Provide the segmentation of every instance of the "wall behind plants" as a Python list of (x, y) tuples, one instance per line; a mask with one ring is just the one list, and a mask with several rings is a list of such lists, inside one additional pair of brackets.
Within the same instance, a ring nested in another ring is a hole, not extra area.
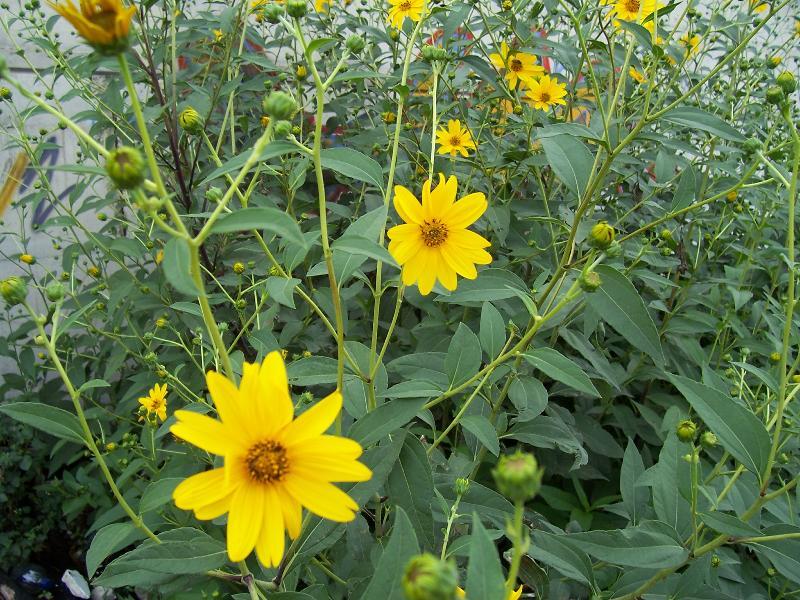
[[(796, 2), (450, 2), (256, 3), (104, 2), (98, 13), (34, 3), (0, 7), (0, 21), (16, 54), (1, 65), (3, 148), (11, 175), (28, 181), (0, 195), (4, 277), (2, 419), (10, 424), (3, 446), (34, 463), (1, 479), (7, 505), (70, 531), (75, 566), (93, 584), (128, 594), (135, 586), (166, 598), (220, 594), (246, 598), (454, 598), (463, 587), (467, 598), (784, 598), (800, 584), (795, 395), (799, 389), (794, 236), (798, 167)], [(28, 541), (9, 561), (47, 545), (45, 532)], [(30, 488), (47, 490), (48, 504), (31, 501)]]

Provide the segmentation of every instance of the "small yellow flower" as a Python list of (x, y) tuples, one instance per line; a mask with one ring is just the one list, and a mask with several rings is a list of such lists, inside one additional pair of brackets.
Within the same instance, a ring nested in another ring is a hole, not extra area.
[(161, 317), (161, 318), (156, 319), (155, 323), (156, 327), (161, 328), (163, 328), (167, 326), (168, 322), (165, 318)]
[(567, 102), (563, 99), (566, 94), (566, 90), (564, 85), (559, 83), (556, 79), (549, 76), (543, 76), (537, 81), (531, 82), (530, 87), (527, 91), (524, 99), (536, 109), (543, 110), (547, 110), (552, 106), (559, 104), (563, 105)]
[(680, 43), (686, 48), (686, 52), (687, 56), (691, 56), (696, 50), (701, 41), (700, 36), (696, 34), (690, 35), (687, 31), (680, 39)]
[(101, 273), (101, 271), (98, 267), (94, 266), (90, 266), (87, 270), (88, 275), (89, 275), (94, 278), (96, 278), (100, 277)]
[(307, 68), (303, 65), (298, 65), (295, 72), (296, 76), (298, 80), (302, 80), (306, 78), (308, 74)]
[(445, 183), (444, 175), (439, 174), (439, 183), (432, 192), (430, 179), (423, 184), (422, 203), (404, 186), (394, 186), (394, 206), (404, 223), (393, 227), (386, 232), (390, 240), (388, 250), (402, 268), (402, 282), (407, 286), (417, 284), (422, 295), (429, 294), (437, 280), (448, 290), (455, 290), (457, 286), (457, 274), (472, 280), (477, 277), (476, 264), (489, 264), (493, 258), (486, 250), (490, 245), (489, 241), (467, 228), (480, 218), (488, 207), (485, 195), (481, 192), (469, 194), (456, 202), (457, 188), (457, 178), (451, 175)]
[(26, 264), (31, 265), (35, 264), (36, 260), (35, 257), (29, 254), (22, 254), (19, 258), (21, 262), (25, 263)]
[(468, 157), (468, 150), (473, 150), (477, 147), (472, 138), (470, 130), (460, 124), (460, 120), (449, 120), (447, 128), (443, 127), (438, 130), (436, 134), (437, 139), (436, 142), (439, 145), (438, 154), (444, 154), (450, 153), (452, 157), (459, 153), (464, 157)]
[(644, 84), (647, 80), (644, 74), (639, 71), (634, 67), (630, 67), (628, 73), (631, 78), (639, 84)]
[(512, 89), (516, 87), (518, 82), (522, 82), (529, 85), (532, 80), (540, 76), (544, 73), (544, 68), (536, 63), (538, 58), (534, 55), (521, 52), (514, 52), (507, 46), (506, 42), (502, 42), (500, 52), (490, 54), (489, 58), (493, 65), (499, 70), (505, 69), (505, 78)]
[(396, 29), (401, 29), (405, 18), (407, 17), (416, 22), (420, 21), (425, 5), (425, 0), (389, 0), (391, 7), (388, 14), (388, 20)]
[(214, 37), (214, 41), (215, 43), (219, 43), (223, 40), (225, 35), (223, 31), (220, 29), (214, 29), (213, 32)]
[(76, 7), (72, 0), (66, 0), (62, 3), (49, 2), (52, 8), (71, 23), (78, 33), (91, 45), (101, 51), (120, 52), (127, 47), (131, 20), (136, 12), (135, 6), (126, 7), (121, 0), (79, 0), (80, 8)]
[(147, 411), (148, 416), (154, 414), (162, 421), (166, 421), (166, 409), (167, 405), (166, 396), (168, 392), (166, 384), (161, 384), (156, 383), (149, 391), (147, 396), (139, 398), (139, 402)]
[(315, 0), (315, 10), (318, 12), (327, 12), (330, 4), (330, 0)]
[(269, 125), (270, 121), (270, 117), (267, 115), (262, 115), (260, 119), (260, 123), (263, 128), (265, 128)]
[(386, 111), (386, 112), (381, 113), (381, 117), (385, 124), (392, 124), (396, 122), (396, 115), (394, 112), (390, 111)]
[(156, 264), (159, 265), (161, 264), (164, 258), (164, 251), (163, 249), (159, 249), (156, 254), (154, 259)]
[[(506, 600), (519, 600), (522, 594), (523, 588), (521, 584), (517, 590), (512, 590), (508, 595)], [(466, 593), (462, 588), (458, 587), (456, 593), (457, 598), (466, 598)]]
[(358, 460), (362, 452), (361, 445), (350, 439), (325, 433), (342, 409), (342, 394), (337, 390), (295, 418), (284, 362), (279, 352), (270, 352), (261, 364), (244, 363), (242, 379), (239, 387), (223, 375), (212, 371), (207, 374), (207, 384), (220, 420), (187, 410), (174, 411), (178, 422), (171, 427), (172, 434), (210, 453), (224, 457), (224, 466), (199, 473), (183, 481), (174, 491), (173, 497), (179, 509), (193, 510), (197, 519), (210, 520), (227, 513), (227, 547), (230, 560), (236, 562), (243, 560), (255, 549), (259, 559), (266, 567), (278, 566), (284, 553), (286, 531), (293, 540), (300, 536), (303, 507), (323, 518), (338, 522), (348, 522), (355, 518), (359, 505), (332, 483), (368, 481), (373, 473)]

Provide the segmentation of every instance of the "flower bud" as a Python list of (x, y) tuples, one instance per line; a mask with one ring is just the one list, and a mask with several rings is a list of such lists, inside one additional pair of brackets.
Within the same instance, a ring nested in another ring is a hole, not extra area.
[(307, 5), (306, 0), (288, 0), (286, 3), (286, 10), (288, 15), (293, 18), (297, 19), (301, 18), (306, 15), (307, 11)]
[(190, 134), (197, 134), (201, 133), (204, 127), (204, 121), (198, 112), (192, 107), (187, 107), (178, 115), (178, 120), (180, 127)]
[(396, 122), (396, 115), (394, 112), (390, 111), (386, 111), (386, 112), (381, 113), (381, 117), (385, 124), (392, 124)]
[(686, 419), (679, 422), (676, 428), (676, 432), (679, 439), (683, 442), (690, 442), (694, 440), (697, 433), (697, 426), (692, 420)]
[(466, 494), (469, 488), (470, 480), (466, 478), (457, 478), (454, 483), (454, 490), (457, 496), (460, 497)]
[(294, 115), (297, 110), (297, 104), (292, 96), (284, 92), (274, 91), (269, 94), (264, 100), (262, 106), (264, 113), (273, 119), (280, 120), (290, 119)]
[(10, 100), (12, 96), (12, 93), (10, 89), (6, 87), (2, 86), (0, 86), (0, 101)]
[(223, 193), (218, 187), (212, 186), (208, 188), (205, 194), (205, 198), (210, 202), (217, 203), (221, 201), (223, 197)]
[(776, 83), (781, 87), (784, 93), (788, 95), (795, 91), (797, 84), (795, 77), (790, 71), (784, 71), (778, 75), (776, 79)]
[(108, 157), (105, 166), (108, 176), (117, 187), (122, 190), (129, 190), (138, 187), (144, 181), (145, 175), (145, 162), (140, 152), (136, 148), (124, 146), (111, 152)]
[(712, 431), (706, 431), (701, 434), (700, 439), (700, 443), (703, 448), (707, 449), (711, 449), (717, 446), (718, 441), (717, 437)]
[(14, 306), (23, 303), (27, 296), (27, 286), (24, 280), (16, 276), (12, 276), (0, 281), (0, 294), (6, 303), (10, 306)]
[(276, 139), (282, 139), (288, 137), (292, 132), (292, 126), (290, 122), (285, 120), (277, 121), (274, 127), (274, 135)]
[(768, 58), (766, 62), (767, 66), (774, 69), (780, 65), (782, 61), (782, 57), (776, 55)]
[(298, 65), (295, 70), (295, 74), (298, 80), (303, 80), (307, 77), (308, 73), (308, 71), (305, 65)]
[(514, 454), (501, 456), (492, 472), (493, 477), (499, 491), (515, 503), (522, 503), (535, 497), (541, 486), (543, 471), (532, 454), (518, 450)]
[(746, 154), (752, 154), (762, 149), (762, 143), (756, 138), (750, 138), (745, 141), (743, 145), (743, 149)]
[(711, 558), (711, 563), (710, 563), (712, 568), (718, 568), (721, 564), (721, 560), (719, 556), (714, 554)]
[(22, 262), (28, 265), (32, 265), (36, 263), (36, 259), (33, 255), (27, 254), (22, 254), (19, 258), (21, 262)]
[(360, 54), (364, 50), (366, 43), (363, 37), (355, 34), (353, 34), (346, 39), (345, 46), (349, 52), (355, 55)]
[(245, 269), (245, 265), (241, 262), (235, 262), (233, 266), (233, 270), (235, 274), (240, 274), (244, 273)]
[(670, 230), (665, 228), (660, 232), (659, 236), (662, 240), (667, 241), (671, 241), (672, 239), (672, 234)]
[(52, 302), (56, 302), (61, 300), (64, 296), (64, 287), (61, 283), (57, 281), (53, 281), (46, 287), (45, 291), (47, 299)]
[(458, 585), (458, 575), (455, 565), (449, 561), (444, 561), (428, 553), (413, 556), (406, 565), (402, 581), (403, 592), (407, 600), (455, 600), (456, 592)]
[(276, 3), (272, 3), (267, 5), (264, 9), (262, 14), (267, 21), (272, 24), (276, 24), (279, 22), (280, 18), (284, 11), (282, 6)]
[(579, 284), (582, 290), (588, 293), (594, 292), (602, 285), (602, 280), (599, 274), (594, 271), (588, 271), (590, 272), (582, 273), (579, 279)]
[(609, 247), (614, 240), (615, 236), (615, 229), (604, 220), (602, 220), (594, 225), (591, 229), (589, 235), (589, 243), (594, 247), (600, 249), (605, 249)]
[(768, 103), (776, 105), (781, 104), (785, 99), (785, 94), (783, 89), (778, 85), (772, 85), (767, 88), (765, 95), (765, 97)]

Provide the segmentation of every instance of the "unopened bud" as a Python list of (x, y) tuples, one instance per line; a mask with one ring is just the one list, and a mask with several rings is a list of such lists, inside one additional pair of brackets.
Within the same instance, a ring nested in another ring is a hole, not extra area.
[(765, 95), (765, 97), (768, 103), (775, 105), (781, 104), (785, 99), (785, 93), (782, 87), (778, 85), (772, 85), (767, 88)]
[(306, 0), (288, 0), (286, 3), (286, 8), (287, 14), (293, 18), (299, 19), (306, 15), (307, 11), (307, 5)]
[(776, 79), (776, 83), (781, 87), (784, 93), (788, 95), (795, 91), (797, 84), (795, 77), (790, 71), (784, 71), (778, 75)]
[(297, 106), (296, 102), (292, 96), (284, 92), (273, 91), (264, 99), (262, 107), (264, 113), (274, 119), (281, 120), (290, 119), (297, 110)]
[(108, 157), (105, 165), (106, 171), (112, 181), (119, 189), (128, 190), (135, 188), (142, 184), (145, 178), (145, 162), (140, 152), (136, 148), (124, 146), (111, 152)]
[(193, 107), (188, 107), (179, 114), (178, 120), (180, 127), (189, 133), (194, 134), (198, 134), (202, 132), (204, 125), (204, 121), (198, 112)]
[(718, 443), (717, 435), (710, 431), (706, 431), (701, 434), (700, 439), (700, 443), (703, 448), (708, 449), (714, 448)]
[(49, 284), (46, 288), (45, 292), (47, 297), (49, 301), (54, 302), (60, 301), (64, 296), (64, 286), (60, 282), (54, 281)]
[(582, 290), (588, 293), (594, 292), (602, 285), (602, 280), (599, 274), (594, 271), (588, 271), (590, 272), (582, 273), (579, 279), (579, 284)]
[(676, 432), (679, 439), (684, 442), (690, 442), (694, 440), (697, 433), (697, 426), (692, 420), (686, 419), (679, 422), (676, 428)]
[(413, 556), (406, 565), (402, 581), (403, 592), (407, 600), (455, 600), (458, 584), (458, 572), (453, 562), (441, 560), (429, 553)]
[(366, 43), (363, 37), (359, 35), (354, 34), (349, 36), (346, 40), (345, 45), (349, 52), (355, 55), (359, 54), (364, 50)]
[(609, 247), (614, 240), (615, 236), (615, 229), (604, 220), (595, 224), (591, 229), (589, 235), (589, 244), (599, 249), (605, 249)]
[(12, 276), (0, 281), (0, 294), (6, 303), (11, 306), (23, 303), (27, 296), (27, 285), (24, 280), (17, 276)]
[(515, 503), (523, 503), (535, 497), (541, 486), (541, 481), (544, 470), (540, 468), (533, 454), (523, 452), (519, 450), (513, 454), (501, 456), (492, 472), (496, 484), (499, 491)]

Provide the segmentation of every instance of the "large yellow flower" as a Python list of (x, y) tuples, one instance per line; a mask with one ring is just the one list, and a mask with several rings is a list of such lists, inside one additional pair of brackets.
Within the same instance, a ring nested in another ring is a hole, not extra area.
[(157, 383), (149, 391), (147, 396), (139, 398), (139, 402), (147, 411), (148, 416), (153, 413), (162, 421), (166, 420), (166, 396), (168, 392), (166, 384), (160, 385)]
[(640, 23), (658, 8), (664, 7), (655, 0), (618, 0), (613, 3), (613, 7), (611, 12), (615, 19), (635, 22)]
[(416, 22), (420, 21), (425, 5), (425, 0), (389, 0), (391, 7), (388, 14), (388, 20), (396, 29), (401, 29), (405, 18), (407, 17)]
[(543, 67), (536, 64), (538, 58), (534, 55), (521, 52), (512, 52), (506, 43), (502, 41), (500, 52), (490, 54), (489, 58), (493, 65), (499, 70), (505, 69), (505, 77), (510, 87), (515, 88), (518, 82), (528, 83), (532, 80), (540, 76), (544, 71)]
[(489, 264), (492, 259), (486, 249), (491, 243), (478, 234), (466, 229), (484, 213), (488, 206), (484, 193), (471, 193), (456, 202), (457, 180), (453, 175), (446, 181), (440, 172), (438, 186), (431, 192), (431, 179), (423, 184), (422, 203), (404, 186), (394, 186), (394, 206), (404, 223), (393, 227), (386, 232), (390, 240), (388, 250), (402, 268), (402, 280), (405, 285), (417, 284), (422, 295), (427, 295), (437, 280), (448, 290), (455, 290), (457, 286), (457, 274), (472, 280), (477, 277), (476, 264)]
[(469, 129), (461, 125), (460, 120), (449, 120), (446, 128), (442, 127), (436, 131), (436, 142), (439, 147), (437, 153), (442, 154), (450, 153), (454, 157), (458, 152), (464, 157), (468, 157), (468, 150), (476, 148)]
[(81, 36), (90, 44), (100, 50), (115, 52), (121, 51), (127, 46), (130, 23), (137, 9), (133, 6), (127, 7), (119, 0), (80, 0), (80, 10), (75, 6), (71, 0), (65, 0), (63, 4), (50, 2), (51, 7), (70, 22)]
[(284, 553), (285, 530), (293, 540), (300, 536), (303, 507), (324, 518), (339, 522), (352, 521), (359, 506), (331, 482), (367, 481), (372, 472), (357, 460), (363, 451), (358, 442), (342, 437), (324, 434), (341, 410), (343, 397), (337, 390), (295, 419), (284, 362), (280, 352), (272, 352), (259, 364), (244, 363), (242, 380), (238, 388), (227, 378), (216, 372), (207, 373), (207, 384), (220, 420), (185, 410), (175, 411), (177, 422), (171, 428), (172, 434), (211, 453), (224, 457), (224, 467), (212, 469), (190, 477), (177, 486), (173, 495), (178, 508), (193, 510), (197, 519), (208, 520), (228, 513), (227, 534), (228, 555), (232, 561), (243, 561), (254, 548), (261, 562), (268, 567), (278, 565)]
[(701, 37), (697, 34), (691, 35), (687, 32), (679, 40), (681, 44), (685, 47), (687, 56), (694, 54), (701, 41)]
[(559, 104), (566, 104), (564, 97), (566, 94), (565, 86), (549, 76), (543, 76), (537, 81), (531, 82), (530, 87), (527, 91), (524, 99), (536, 109), (543, 110), (547, 110), (552, 106)]
[[(519, 600), (522, 594), (523, 588), (521, 584), (517, 590), (512, 590), (508, 595), (506, 600)], [(457, 598), (466, 598), (466, 592), (462, 588), (458, 587), (456, 593)]]

